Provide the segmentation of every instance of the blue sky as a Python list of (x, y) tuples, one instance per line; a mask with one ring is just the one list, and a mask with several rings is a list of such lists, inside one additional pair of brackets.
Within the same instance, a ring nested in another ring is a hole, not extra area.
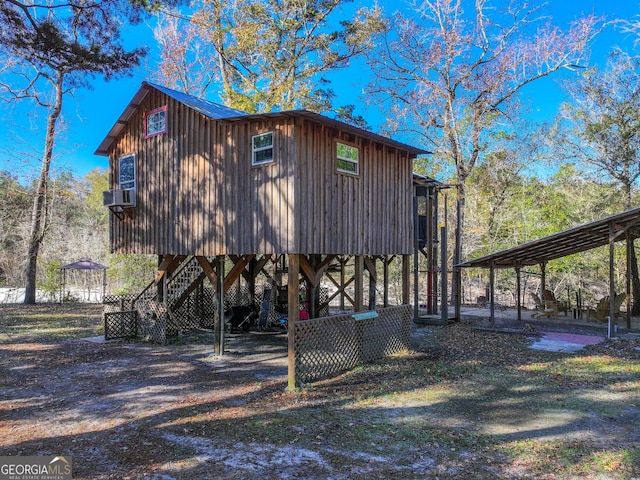
[[(94, 90), (77, 90), (74, 98), (67, 98), (64, 111), (65, 129), (56, 146), (56, 155), (53, 165), (53, 175), (63, 170), (71, 170), (75, 177), (82, 177), (95, 168), (106, 168), (108, 164), (106, 157), (96, 157), (93, 153), (144, 80), (150, 79), (148, 72), (157, 57), (157, 51), (153, 51), (132, 76), (106, 83), (99, 80), (94, 81)], [(24, 103), (14, 107), (4, 106), (0, 113), (0, 121), (4, 127), (0, 131), (0, 170), (8, 170), (21, 177), (38, 176), (42, 148), (46, 112), (41, 108), (34, 108)], [(554, 20), (562, 24), (584, 13), (593, 13), (610, 18), (640, 18), (640, 0), (548, 0), (547, 12)], [(523, 91), (522, 100), (531, 106), (534, 120), (549, 120), (554, 116), (564, 96), (558, 82), (570, 81), (571, 76), (566, 74), (534, 83)], [(356, 71), (341, 71), (336, 76), (333, 87), (338, 95), (337, 104), (352, 104), (363, 105), (359, 97), (368, 80)], [(592, 49), (591, 63), (603, 65), (607, 54), (614, 46), (621, 46), (629, 50), (632, 40), (609, 26), (596, 40)], [(125, 32), (129, 43), (142, 43), (154, 50), (152, 29), (144, 24)], [(366, 117), (375, 126), (376, 111), (359, 110), (355, 112)], [(396, 1), (381, 0), (388, 10), (395, 9)]]

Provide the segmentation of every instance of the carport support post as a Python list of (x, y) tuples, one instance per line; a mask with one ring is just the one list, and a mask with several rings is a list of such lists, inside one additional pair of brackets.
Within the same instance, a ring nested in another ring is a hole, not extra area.
[(446, 325), (448, 322), (448, 301), (447, 297), (448, 287), (447, 282), (448, 274), (446, 266), (447, 256), (447, 226), (440, 227), (441, 245), (441, 296), (442, 300), (441, 309), (441, 318), (442, 324)]
[(414, 230), (414, 270), (413, 275), (414, 297), (414, 318), (416, 321), (419, 317), (419, 236), (418, 197), (414, 195), (413, 200)]
[(546, 289), (546, 262), (542, 262), (540, 263), (541, 275), (541, 293), (544, 299), (544, 292)]
[(517, 318), (518, 322), (522, 321), (521, 308), (521, 270), (520, 266), (515, 266), (516, 280), (516, 296)]
[(630, 230), (627, 228), (626, 235), (626, 303), (626, 325), (627, 329), (631, 329), (631, 276), (632, 272), (631, 259), (631, 249), (634, 248), (633, 241)]
[(495, 287), (495, 262), (491, 260), (489, 272), (490, 278), (489, 276), (490, 288), (490, 324), (494, 326), (495, 320), (495, 297), (494, 293)]
[(615, 231), (613, 224), (609, 224), (609, 301), (610, 299), (609, 308), (608, 333), (608, 337), (613, 337), (613, 326), (616, 322), (615, 315), (615, 297), (616, 295), (614, 281), (614, 269), (615, 253), (614, 249)]
[(288, 391), (294, 391), (296, 387), (295, 380), (295, 342), (295, 327), (296, 323), (299, 318), (299, 280), (300, 262), (299, 255), (295, 254), (289, 255), (288, 278)]

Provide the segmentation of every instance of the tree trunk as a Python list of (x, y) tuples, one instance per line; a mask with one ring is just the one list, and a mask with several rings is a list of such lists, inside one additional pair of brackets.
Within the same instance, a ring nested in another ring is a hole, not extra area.
[(26, 283), (24, 304), (36, 304), (36, 292), (37, 262), (40, 247), (43, 241), (48, 220), (47, 215), (47, 191), (50, 167), (53, 155), (53, 150), (57, 123), (61, 113), (63, 98), (64, 73), (59, 71), (55, 79), (55, 101), (48, 116), (45, 142), (45, 146), (40, 175), (33, 203), (31, 230), (27, 257), (26, 276)]

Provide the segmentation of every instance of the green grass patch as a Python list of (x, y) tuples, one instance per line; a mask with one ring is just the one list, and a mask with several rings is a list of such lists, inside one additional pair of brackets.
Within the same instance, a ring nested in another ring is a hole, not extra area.
[(625, 448), (618, 446), (607, 448), (589, 441), (565, 441), (545, 442), (534, 440), (523, 440), (505, 444), (499, 449), (510, 457), (514, 467), (526, 468), (529, 475), (542, 477), (549, 476), (564, 478), (608, 478), (629, 479), (636, 478), (640, 471), (640, 450), (636, 448)]
[(89, 337), (103, 334), (102, 311), (102, 305), (88, 304), (61, 305), (56, 304), (40, 304), (36, 305), (24, 305), (3, 307), (0, 311), (0, 342), (4, 343), (11, 342), (55, 341), (64, 339)]

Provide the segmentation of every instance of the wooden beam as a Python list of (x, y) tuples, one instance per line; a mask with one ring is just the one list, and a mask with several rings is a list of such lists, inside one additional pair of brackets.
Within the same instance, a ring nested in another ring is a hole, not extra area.
[(209, 279), (213, 287), (216, 288), (218, 287), (218, 277), (212, 266), (209, 262), (207, 258), (203, 256), (196, 256), (197, 259), (203, 271)]
[(365, 256), (364, 259), (364, 265), (367, 271), (369, 272), (370, 276), (372, 276), (374, 283), (377, 282), (377, 271), (374, 261), (375, 263), (375, 257)]
[(314, 268), (309, 261), (309, 259), (304, 255), (300, 255), (300, 270), (307, 280), (314, 288), (318, 287), (324, 274), (332, 262), (336, 255), (328, 255), (320, 262)]
[(230, 289), (234, 282), (238, 279), (245, 269), (250, 260), (255, 255), (246, 255), (237, 259), (237, 262), (225, 278), (224, 284), (225, 292), (226, 292)]
[(257, 275), (271, 259), (271, 255), (265, 255), (259, 260), (257, 260), (257, 262), (255, 266), (255, 274), (257, 277)]
[(155, 274), (154, 283), (158, 284), (162, 279), (169, 271), (168, 269), (175, 257), (174, 255), (165, 255), (159, 265)]
[(172, 309), (175, 310), (179, 308), (189, 296), (192, 292), (196, 290), (202, 283), (206, 275), (203, 271), (189, 286), (181, 295), (172, 305)]
[[(340, 298), (346, 297), (349, 302), (353, 305), (354, 301), (352, 297), (346, 292), (346, 288), (352, 283), (354, 282), (355, 278), (351, 277), (342, 284), (337, 281), (328, 273), (326, 276), (336, 288), (336, 292), (329, 297), (329, 302), (339, 295), (343, 296)], [(342, 306), (341, 309), (344, 310), (344, 306)]]
[(300, 271), (311, 284), (315, 285), (314, 281), (315, 279), (315, 273), (313, 269), (306, 256), (300, 254), (299, 259), (299, 267)]

